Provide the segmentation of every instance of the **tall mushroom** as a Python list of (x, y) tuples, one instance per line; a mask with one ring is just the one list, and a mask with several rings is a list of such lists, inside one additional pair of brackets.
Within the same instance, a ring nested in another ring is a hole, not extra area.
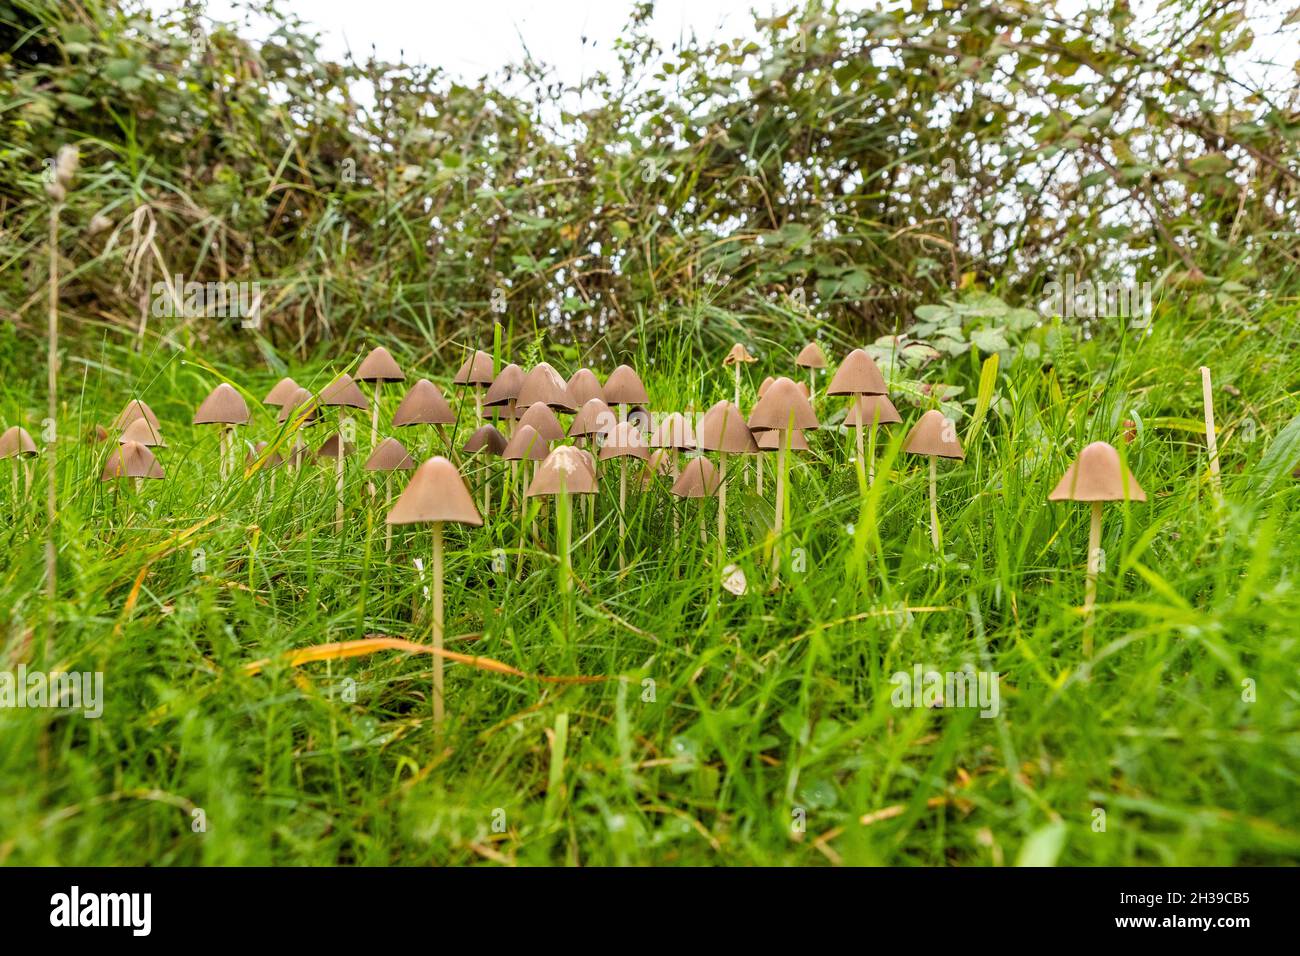
[[(670, 490), (673, 495), (684, 498), (703, 498), (715, 496), (722, 482), (717, 470), (709, 459), (698, 455), (687, 463)], [(705, 539), (703, 527), (703, 504), (701, 504), (698, 516), (699, 535), (702, 543)]]
[[(349, 419), (345, 409), (352, 408), (368, 411), (370, 404), (349, 374), (343, 373), (321, 391), (319, 398), (319, 405), (329, 407), (337, 407), (339, 411), (338, 453), (335, 459), (336, 465), (336, 528), (341, 530), (343, 526), (343, 514), (344, 462), (349, 452), (348, 447), (349, 441), (355, 441), (355, 435), (347, 436)], [(323, 453), (324, 447), (318, 453), (318, 458)]]
[(490, 353), (480, 350), (474, 350), (464, 361), (453, 378), (453, 385), (472, 388), (475, 394), (475, 422), (482, 418), (483, 389), (489, 388), (495, 380), (494, 359)]
[(583, 367), (577, 370), (569, 379), (566, 385), (569, 397), (573, 405), (579, 409), (592, 399), (599, 399), (604, 401), (604, 391), (596, 374), (588, 368)]
[(286, 401), (296, 395), (300, 387), (291, 377), (283, 377), (268, 392), (262, 403), (273, 407), (283, 407)]
[(386, 348), (377, 345), (361, 362), (354, 377), (356, 381), (373, 383), (371, 448), (372, 452), (377, 447), (379, 422), (381, 403), (381, 387), (384, 382), (405, 381), (405, 374)]
[(393, 422), (394, 427), (407, 427), (426, 424), (435, 426), (446, 450), (451, 451), (444, 426), (454, 423), (457, 417), (436, 385), (427, 379), (421, 378), (411, 386), (394, 413)]
[(633, 368), (627, 365), (619, 365), (609, 377), (604, 385), (604, 399), (610, 406), (619, 405), (619, 420), (627, 420), (628, 406), (646, 403), (650, 400), (641, 380)]
[[(11, 459), (15, 494), (15, 512), (19, 495), (19, 459), (33, 457), (38, 454), (37, 448), (31, 436), (24, 427), (15, 425), (7, 429), (0, 437), (0, 460)], [(22, 464), (22, 488), (24, 492), (30, 488), (30, 476), (27, 470), (27, 464)]]
[(544, 404), (555, 410), (571, 413), (577, 410), (568, 394), (566, 381), (547, 362), (540, 362), (525, 375), (513, 407), (517, 411), (525, 411), (535, 404)]
[[(367, 472), (380, 472), (384, 474), (385, 508), (391, 508), (390, 477), (392, 472), (413, 470), (418, 466), (398, 439), (388, 437), (375, 446), (374, 450), (363, 466)], [(391, 551), (392, 525), (386, 522), (385, 551)]]
[(737, 342), (732, 347), (723, 361), (724, 367), (732, 366), (734, 374), (734, 389), (733, 404), (739, 408), (740, 402), (740, 391), (741, 365), (756, 362), (757, 358), (750, 354), (742, 343)]
[(844, 423), (846, 427), (857, 428), (859, 435), (864, 424), (870, 429), (867, 456), (868, 471), (867, 476), (868, 485), (874, 483), (874, 465), (877, 428), (881, 425), (902, 423), (902, 419), (894, 405), (886, 395), (865, 394), (857, 396), (847, 413)]
[(295, 470), (299, 469), (308, 451), (298, 432), (301, 428), (319, 423), (320, 419), (319, 407), (315, 398), (304, 388), (298, 388), (296, 392), (284, 399), (277, 417), (278, 424), (290, 424), (293, 442), (286, 459)]
[(565, 436), (565, 430), (550, 406), (543, 402), (536, 402), (528, 407), (523, 413), (519, 420), (519, 427), (530, 426), (549, 442), (562, 440)]
[(788, 378), (781, 377), (776, 379), (751, 412), (750, 425), (777, 433), (777, 481), (774, 528), (773, 569), (774, 576), (779, 573), (781, 551), (780, 540), (782, 534), (785, 505), (787, 454), (793, 440), (792, 433), (808, 428), (818, 428), (819, 424), (810, 402), (795, 382)]
[[(887, 393), (887, 386), (878, 366), (868, 353), (861, 349), (853, 349), (838, 368), (827, 389), (827, 396), (840, 395), (862, 396), (867, 395), (883, 395)], [(864, 448), (862, 423), (859, 419), (855, 427), (859, 481), (864, 488), (867, 480), (866, 452)], [(873, 428), (872, 433), (873, 459), (875, 434)], [(874, 461), (869, 468), (874, 475)]]
[(1099, 441), (1087, 445), (1070, 466), (1049, 496), (1048, 501), (1071, 501), (1086, 502), (1091, 505), (1085, 596), (1085, 623), (1083, 650), (1085, 658), (1091, 658), (1093, 646), (1093, 622), (1096, 597), (1096, 582), (1101, 560), (1102, 504), (1107, 501), (1146, 501), (1146, 494), (1122, 462), (1118, 451), (1107, 442)]
[(718, 494), (719, 498), (718, 527), (719, 547), (724, 558), (726, 553), (726, 486), (727, 455), (750, 453), (757, 447), (747, 424), (738, 407), (726, 401), (717, 402), (705, 413), (698, 430), (698, 442), (701, 449), (719, 453)]
[(230, 384), (222, 382), (214, 388), (196, 410), (192, 423), (196, 425), (207, 424), (220, 424), (220, 457), (219, 474), (223, 482), (227, 480), (233, 467), (233, 426), (247, 424), (250, 419), (249, 409), (244, 399)]
[[(504, 435), (492, 425), (484, 424), (475, 430), (462, 448), (463, 454), (472, 455), (482, 453), (488, 457), (500, 457), (508, 443)], [(486, 516), (489, 512), (492, 474), (490, 464), (486, 469), (486, 476), (484, 484), (482, 513)]]
[(905, 452), (927, 456), (929, 460), (929, 492), (931, 535), (933, 547), (939, 552), (941, 546), (937, 507), (936, 481), (937, 477), (936, 460), (940, 458), (964, 459), (964, 452), (957, 437), (955, 424), (936, 408), (926, 412), (909, 433), (903, 448)]
[(119, 437), (119, 444), (128, 441), (137, 441), (147, 447), (167, 447), (166, 443), (157, 428), (149, 424), (148, 420), (144, 418), (138, 418), (129, 424), (121, 433)]
[(627, 459), (631, 457), (646, 461), (649, 455), (645, 439), (637, 428), (631, 422), (621, 421), (604, 433), (604, 439), (599, 452), (599, 460), (603, 461), (618, 457), (620, 464), (619, 495), (619, 548), (620, 570), (625, 568), (625, 556), (624, 541), (626, 533), (626, 521), (625, 517), (627, 482)]
[[(601, 397), (593, 397), (584, 402), (570, 424), (568, 435), (580, 445), (585, 441), (589, 446), (594, 446), (598, 434), (609, 430), (618, 420), (615, 414)], [(588, 526), (594, 528), (595, 524), (595, 509), (597, 496), (593, 495), (587, 498), (587, 514), (586, 519)]]
[(164, 479), (164, 471), (148, 447), (136, 442), (126, 442), (111, 450), (101, 473), (100, 481), (104, 482), (117, 479), (133, 479), (137, 491), (141, 487), (144, 479)]
[(815, 378), (816, 370), (825, 369), (828, 364), (825, 354), (817, 342), (809, 342), (797, 355), (795, 361), (796, 366), (808, 369), (808, 377), (809, 397), (810, 401), (815, 400)]
[(433, 540), (432, 641), (434, 655), (433, 668), (433, 712), (435, 729), (440, 730), (444, 720), (444, 680), (443, 655), (444, 650), (443, 587), (444, 568), (443, 525), (448, 522), (476, 526), (483, 523), (465, 483), (454, 465), (444, 457), (436, 456), (421, 464), (387, 515), (387, 524), (431, 523)]
[(573, 494), (595, 495), (597, 488), (594, 462), (590, 453), (572, 446), (559, 446), (547, 455), (526, 492), (527, 496), (555, 496), (557, 500), (556, 516), (557, 524), (557, 547), (559, 559), (559, 578), (561, 594), (567, 598), (572, 592), (573, 582), (571, 552), (572, 522), (569, 496)]
[(114, 420), (111, 427), (119, 432), (135, 420), (143, 417), (154, 428), (159, 428), (159, 421), (151, 409), (144, 401), (132, 398)]
[[(502, 452), (502, 459), (511, 462), (511, 482), (513, 487), (520, 487), (518, 462), (539, 461), (544, 460), (549, 452), (549, 443), (531, 426), (523, 425), (516, 429)], [(532, 480), (525, 464), (524, 485)], [(520, 516), (522, 522), (523, 514), (524, 496), (520, 494)]]
[(513, 363), (507, 365), (500, 371), (484, 397), (484, 408), (506, 409), (507, 430), (512, 430), (516, 418), (515, 405), (525, 377), (521, 368)]

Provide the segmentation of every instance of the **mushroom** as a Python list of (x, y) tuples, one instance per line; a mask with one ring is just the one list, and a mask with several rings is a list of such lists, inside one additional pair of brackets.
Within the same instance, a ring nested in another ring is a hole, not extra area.
[(381, 386), (386, 381), (405, 381), (405, 374), (384, 346), (375, 346), (360, 364), (355, 377), (356, 381), (373, 383), (372, 419), (371, 447), (372, 451), (377, 447)]
[(1084, 658), (1091, 658), (1093, 646), (1092, 628), (1096, 595), (1096, 581), (1100, 564), (1103, 503), (1107, 501), (1146, 501), (1146, 494), (1122, 462), (1118, 451), (1106, 442), (1099, 441), (1090, 444), (1082, 450), (1048, 497), (1049, 501), (1074, 501), (1090, 503), (1091, 507), (1085, 594), (1085, 626), (1083, 642)]
[[(721, 483), (720, 477), (712, 462), (704, 456), (698, 456), (687, 462), (671, 489), (673, 495), (684, 498), (701, 498), (712, 497), (717, 493)], [(705, 541), (703, 526), (703, 503), (698, 511), (698, 528), (700, 540)]]
[(599, 399), (604, 401), (604, 392), (597, 376), (589, 369), (584, 367), (577, 370), (569, 379), (566, 385), (569, 397), (573, 405), (580, 409), (591, 399)]
[[(390, 475), (393, 471), (406, 471), (413, 470), (418, 466), (399, 440), (389, 437), (375, 446), (374, 450), (363, 466), (367, 472), (384, 472), (384, 491), (386, 507), (391, 508)], [(386, 522), (385, 551), (391, 550), (391, 541), (392, 525)]]
[(719, 545), (722, 555), (726, 555), (726, 482), (727, 454), (752, 453), (757, 447), (750, 430), (738, 407), (731, 403), (721, 401), (716, 403), (705, 413), (698, 430), (698, 445), (702, 449), (719, 453), (718, 493), (719, 497), (718, 530)]
[[(522, 425), (516, 429), (500, 456), (511, 463), (511, 483), (512, 489), (519, 486), (519, 461), (541, 461), (547, 457), (549, 450), (549, 444), (532, 426)], [(520, 517), (522, 522), (524, 506), (523, 495), (520, 495)], [(528, 481), (527, 465), (525, 467), (525, 481)]]
[(808, 377), (809, 397), (811, 401), (815, 395), (815, 374), (817, 369), (825, 369), (828, 364), (826, 356), (820, 346), (815, 342), (810, 342), (799, 352), (795, 359), (796, 366), (808, 369)]
[(619, 497), (619, 545), (620, 571), (625, 568), (624, 540), (626, 532), (625, 510), (626, 506), (627, 471), (627, 459), (630, 457), (647, 460), (649, 456), (647, 445), (640, 431), (631, 422), (623, 421), (615, 424), (613, 428), (604, 432), (604, 439), (599, 452), (599, 461), (618, 458), (620, 462)]
[(869, 427), (869, 441), (867, 453), (867, 485), (874, 483), (874, 465), (877, 427), (881, 425), (902, 423), (902, 419), (894, 405), (886, 395), (863, 394), (856, 397), (847, 414), (844, 423), (848, 427), (856, 427), (859, 436), (864, 425)]
[(263, 404), (275, 407), (282, 407), (286, 401), (297, 393), (300, 387), (291, 377), (283, 377), (267, 393), (263, 400)]
[[(508, 442), (504, 435), (492, 425), (486, 424), (478, 428), (470, 437), (462, 448), (463, 453), (472, 455), (482, 452), (489, 456), (500, 457)], [(482, 513), (486, 516), (489, 510), (492, 474), (489, 466), (484, 484)]]
[(590, 453), (572, 446), (559, 446), (547, 455), (526, 492), (526, 496), (556, 496), (557, 544), (561, 593), (567, 598), (572, 592), (573, 582), (571, 553), (572, 520), (569, 494), (593, 495), (598, 491), (594, 463)]
[(300, 428), (317, 424), (320, 420), (319, 407), (312, 394), (300, 386), (294, 394), (284, 399), (277, 417), (278, 423), (283, 424), (289, 423), (294, 434), (294, 444), (287, 459), (296, 471), (300, 466), (306, 454), (306, 448), (297, 432)]
[[(569, 436), (576, 439), (580, 444), (584, 441), (589, 445), (595, 444), (597, 434), (607, 431), (616, 423), (617, 417), (602, 398), (590, 398), (582, 405), (572, 421), (568, 431)], [(587, 526), (594, 528), (595, 518), (596, 496), (592, 496), (587, 499)], [(588, 542), (594, 546), (594, 540)]]
[(670, 412), (662, 418), (651, 433), (649, 445), (654, 448), (671, 450), (672, 475), (675, 480), (679, 473), (678, 465), (680, 452), (694, 450), (697, 446), (696, 434), (690, 419), (677, 412)]
[[(888, 388), (878, 366), (868, 353), (861, 349), (854, 349), (846, 357), (837, 370), (827, 389), (826, 395), (885, 395)], [(863, 424), (860, 419), (855, 426), (859, 481), (864, 489), (868, 481), (874, 481), (874, 460), (875, 428), (871, 430), (871, 461), (864, 471), (864, 462), (867, 457), (863, 441)]]
[(336, 462), (336, 528), (342, 531), (343, 523), (344, 460), (350, 453), (348, 437), (345, 433), (351, 420), (346, 417), (346, 408), (369, 409), (370, 404), (348, 373), (342, 373), (319, 394), (319, 405), (339, 408), (339, 428), (340, 442), (335, 442), (334, 455), (327, 454), (325, 444), (317, 453), (317, 457), (334, 457)]
[(565, 430), (552, 410), (550, 406), (543, 402), (538, 402), (529, 406), (518, 421), (520, 426), (532, 426), (546, 441), (561, 441), (565, 436)]
[(131, 399), (113, 421), (111, 427), (119, 432), (135, 420), (142, 417), (146, 419), (155, 429), (159, 427), (159, 421), (147, 404), (140, 399)]
[[(737, 342), (732, 347), (723, 361), (724, 367), (732, 365), (734, 372), (734, 391), (733, 404), (739, 408), (740, 402), (740, 388), (741, 364), (749, 364), (757, 361), (756, 357), (750, 354), (742, 343)], [(725, 482), (725, 473), (721, 478)]]
[(931, 535), (933, 545), (936, 551), (940, 551), (940, 536), (937, 509), (936, 478), (936, 461), (938, 457), (964, 459), (964, 452), (957, 437), (955, 424), (940, 411), (933, 408), (925, 413), (910, 432), (903, 447), (903, 451), (929, 457), (929, 492)]
[(1220, 473), (1220, 463), (1217, 442), (1212, 391), (1211, 370), (1207, 367), (1201, 366), (1200, 371), (1202, 382), (1202, 391), (1205, 429), (1212, 488), (1216, 506), (1222, 506), (1222, 493)]
[(795, 382), (788, 378), (780, 377), (775, 380), (752, 410), (749, 424), (776, 434), (775, 443), (777, 450), (777, 481), (774, 528), (773, 571), (775, 577), (779, 572), (781, 552), (780, 542), (784, 518), (787, 465), (787, 453), (793, 442), (792, 432), (819, 427), (819, 423), (808, 399)]
[(482, 390), (492, 386), (495, 377), (493, 356), (489, 353), (481, 350), (475, 350), (464, 361), (453, 378), (453, 385), (469, 387), (474, 390), (476, 404), (475, 409), (475, 422), (482, 417)]
[(425, 461), (414, 473), (410, 481), (386, 516), (387, 524), (431, 523), (433, 535), (432, 641), (434, 654), (433, 669), (433, 712), (435, 728), (440, 731), (444, 716), (444, 679), (442, 654), (444, 650), (443, 583), (444, 571), (443, 524), (449, 522), (481, 527), (483, 523), (465, 483), (454, 465), (444, 457), (438, 456)]
[(149, 448), (137, 442), (126, 442), (111, 450), (107, 458), (100, 478), (101, 482), (124, 478), (133, 479), (137, 490), (141, 487), (144, 479), (164, 479), (164, 471)]
[(249, 409), (244, 399), (230, 384), (224, 382), (217, 385), (197, 409), (193, 417), (192, 424), (220, 424), (220, 461), (219, 472), (222, 482), (226, 481), (233, 467), (233, 445), (232, 438), (234, 426), (247, 424), (250, 419)]
[(507, 408), (506, 419), (511, 422), (516, 418), (515, 405), (525, 377), (521, 367), (512, 363), (504, 367), (498, 374), (484, 397), (484, 408)]
[[(19, 459), (36, 456), (39, 452), (32, 438), (25, 428), (15, 425), (7, 429), (0, 437), (0, 460), (11, 459), (16, 505), (19, 492)], [(30, 475), (25, 461), (22, 465), (22, 487), (24, 491), (30, 490)]]
[(617, 404), (620, 408), (620, 419), (627, 420), (627, 406), (647, 403), (649, 399), (643, 384), (639, 377), (632, 367), (624, 364), (617, 367), (607, 380), (604, 387), (604, 400), (612, 406)]
[(515, 411), (525, 410), (538, 403), (545, 404), (557, 410), (571, 413), (577, 410), (568, 394), (566, 382), (548, 363), (540, 362), (525, 375), (513, 407)]
[(456, 416), (436, 385), (427, 379), (421, 378), (410, 387), (394, 414), (393, 421), (394, 427), (408, 427), (414, 425), (429, 424), (434, 425), (446, 449), (449, 449), (445, 426), (456, 422)]
[[(245, 458), (246, 469), (253, 470), (266, 469), (270, 470), (268, 496), (274, 499), (275, 475), (275, 470), (283, 464), (284, 460), (266, 441), (259, 441), (250, 446)], [(260, 512), (262, 492), (259, 485), (257, 508)]]

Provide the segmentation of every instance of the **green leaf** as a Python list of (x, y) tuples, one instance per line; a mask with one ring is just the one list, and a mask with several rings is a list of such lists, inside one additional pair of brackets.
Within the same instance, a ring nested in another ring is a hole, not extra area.
[(1298, 414), (1281, 429), (1255, 467), (1254, 472), (1262, 481), (1262, 486), (1265, 490), (1271, 487), (1279, 478), (1293, 470), (1300, 461), (1300, 414)]
[(1056, 822), (1044, 826), (1033, 832), (1022, 845), (1016, 859), (1016, 865), (1020, 867), (1047, 867), (1055, 865), (1065, 845), (1067, 830), (1063, 822)]

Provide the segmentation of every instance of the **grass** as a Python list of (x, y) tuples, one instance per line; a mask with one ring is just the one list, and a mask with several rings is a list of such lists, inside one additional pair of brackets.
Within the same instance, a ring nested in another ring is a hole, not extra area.
[[(106, 700), (101, 720), (49, 710), (0, 710), (0, 862), (12, 864), (902, 864), (907, 865), (1292, 863), (1300, 855), (1298, 714), (1300, 482), (1263, 475), (1264, 452), (1299, 409), (1300, 357), (1293, 314), (1281, 308), (1238, 322), (1169, 317), (1142, 339), (1110, 333), (1069, 342), (1045, 361), (1004, 364), (992, 410), (976, 428), (958, 423), (967, 458), (938, 469), (944, 557), (929, 546), (926, 462), (899, 452), (906, 425), (881, 438), (874, 491), (861, 500), (847, 434), (810, 433), (814, 455), (794, 455), (784, 587), (771, 593), (763, 540), (773, 518), (774, 455), (767, 455), (764, 500), (732, 459), (728, 546), (750, 585), (742, 596), (723, 589), (714, 551), (714, 501), (703, 501), (706, 544), (695, 533), (699, 501), (679, 502), (675, 533), (666, 482), (629, 498), (626, 574), (618, 574), (617, 482), (606, 468), (595, 531), (574, 507), (576, 604), (567, 619), (553, 556), (528, 544), (517, 576), (518, 523), (496, 503), (484, 529), (448, 527), (447, 648), (500, 661), (530, 675), (603, 675), (601, 683), (564, 685), (449, 663), (446, 735), (434, 738), (428, 656), (393, 652), (244, 672), (251, 661), (376, 633), (429, 642), (412, 560), (430, 561), (428, 528), (399, 529), (385, 553), (382, 508), (369, 505), (360, 456), (348, 463), (348, 521), (335, 532), (332, 468), (279, 472), (272, 498), (261, 475), (218, 481), (216, 433), (188, 425), (195, 404), (225, 375), (255, 402), (279, 375), (209, 366), (193, 352), (136, 356), (109, 346), (65, 361), (59, 483), (62, 529), (56, 660), (67, 669), (104, 671)], [(1120, 441), (1127, 419), (1137, 426), (1126, 456), (1150, 502), (1106, 509), (1093, 662), (1080, 654), (1088, 507), (1045, 502), (1048, 492), (1087, 440)], [(25, 498), (4, 485), (1, 670), (45, 664), (40, 463)], [(94, 421), (105, 425), (133, 393), (148, 401), (163, 421), (165, 481), (115, 488), (96, 481), (106, 447), (81, 440)], [(945, 672), (969, 664), (1001, 674), (1001, 712), (893, 707), (890, 676), (919, 664)], [(637, 363), (656, 409), (703, 408), (732, 393), (731, 373), (662, 339)], [(1203, 363), (1215, 370), (1225, 503), (1218, 512), (1209, 490), (1196, 368)], [(42, 383), (5, 375), (0, 394), (5, 423), (38, 420)], [(773, 348), (746, 372), (746, 408), (762, 375), (792, 373), (791, 356)], [(974, 389), (980, 367), (964, 357), (928, 377)], [(397, 435), (418, 458), (441, 449), (432, 429)], [(291, 373), (318, 389), (342, 366), (319, 362)], [(258, 404), (245, 438), (273, 437), (275, 417)], [(453, 365), (420, 369), (450, 394)], [(484, 462), (471, 458), (462, 469), (477, 495)], [(357, 414), (360, 454), (368, 452), (369, 417)], [(823, 422), (845, 404), (818, 398)], [(384, 389), (386, 420), (402, 389)], [(308, 437), (317, 446), (334, 426), (321, 424)], [(899, 402), (908, 423), (921, 411)]]

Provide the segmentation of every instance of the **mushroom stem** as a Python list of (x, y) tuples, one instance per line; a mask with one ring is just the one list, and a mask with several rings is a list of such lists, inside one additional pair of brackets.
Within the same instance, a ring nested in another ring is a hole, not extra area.
[(855, 426), (857, 457), (857, 468), (860, 485), (865, 487), (867, 480), (865, 476), (866, 460), (863, 438), (863, 430), (859, 414), (858, 416), (859, 420)]
[(734, 404), (739, 408), (740, 376), (740, 363), (738, 362), (733, 366), (734, 372)]
[(1100, 566), (1101, 552), (1102, 510), (1104, 504), (1100, 501), (1093, 501), (1091, 508), (1085, 592), (1085, 622), (1083, 640), (1083, 654), (1086, 660), (1091, 658), (1093, 649), (1093, 631), (1094, 609), (1096, 601), (1096, 581)]
[(763, 472), (764, 472), (762, 451), (756, 455), (756, 493), (760, 498), (763, 494)]
[(1209, 367), (1200, 367), (1202, 386), (1207, 447), (1210, 463), (1211, 481), (1216, 504), (1221, 501), (1220, 465), (1217, 444), (1212, 392), (1211, 373)]
[(626, 532), (625, 512), (626, 500), (627, 459), (625, 455), (620, 459), (619, 504), (619, 553), (620, 571), (624, 570), (626, 566), (624, 547), (624, 540)]
[(772, 560), (773, 584), (779, 583), (779, 576), (782, 550), (781, 539), (784, 521), (784, 505), (786, 482), (787, 459), (786, 455), (791, 433), (787, 430), (781, 437), (777, 453), (777, 476), (774, 529), (774, 542)]
[(724, 559), (726, 555), (726, 495), (727, 453), (721, 452), (720, 458), (718, 497), (718, 526), (717, 535), (721, 554)]
[(52, 648), (57, 610), (57, 546), (56, 542), (57, 520), (57, 441), (55, 437), (57, 409), (58, 341), (59, 332), (58, 315), (58, 237), (61, 203), (55, 202), (50, 206), (48, 247), (49, 259), (47, 354), (47, 413), (52, 440), (47, 443), (46, 455), (47, 479), (47, 535), (45, 544), (46, 572), (46, 589), (50, 628), (46, 646), (47, 654)]
[[(390, 511), (392, 507), (392, 503), (390, 479), (390, 474), (386, 472), (384, 478), (384, 483), (385, 511)], [(385, 552), (391, 552), (392, 542), (392, 533), (393, 525), (385, 521), (386, 528), (385, 543)]]
[(932, 455), (929, 458), (929, 492), (931, 535), (933, 546), (937, 553), (941, 549), (937, 509), (937, 493), (936, 489), (937, 471), (936, 457)]
[[(373, 384), (372, 419), (372, 427), (370, 449), (372, 453), (377, 445), (380, 399), (381, 380), (376, 379)], [(372, 480), (368, 484), (368, 493), (373, 499), (377, 488)], [(387, 489), (387, 478), (384, 483)]]
[(339, 428), (336, 464), (336, 529), (341, 532), (343, 527), (343, 512), (344, 462), (345, 451), (344, 432), (345, 415), (341, 409), (339, 415)]
[(810, 367), (808, 371), (809, 379), (809, 402), (812, 403), (815, 399), (815, 370)]
[(879, 413), (875, 412), (873, 416), (872, 424), (868, 434), (868, 448), (867, 461), (868, 477), (867, 481), (869, 487), (874, 484), (874, 462), (876, 451), (877, 426)]
[(433, 522), (433, 576), (432, 599), (432, 642), (434, 650), (433, 671), (433, 714), (435, 731), (440, 733), (444, 717), (444, 671), (441, 653), (444, 645), (443, 592), (444, 560), (442, 522)]
[(566, 618), (568, 614), (568, 599), (572, 591), (571, 530), (571, 502), (562, 476), (556, 507), (558, 549), (560, 561), (560, 591), (565, 600)]

